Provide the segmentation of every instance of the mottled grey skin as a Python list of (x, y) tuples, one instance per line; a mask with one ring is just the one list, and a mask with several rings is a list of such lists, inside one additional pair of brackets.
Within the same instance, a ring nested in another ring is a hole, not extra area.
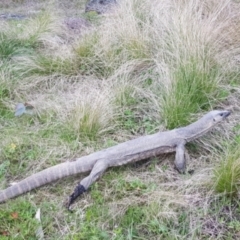
[(182, 174), (185, 170), (186, 163), (185, 158), (185, 144), (188, 142), (200, 137), (211, 129), (220, 122), (225, 119), (230, 115), (230, 111), (214, 110), (205, 115), (197, 121), (185, 127), (163, 132), (159, 132), (154, 134), (140, 137), (91, 154), (90, 155), (79, 158), (72, 162), (67, 162), (59, 164), (32, 175), (12, 186), (0, 192), (0, 203), (36, 188), (64, 177), (77, 174), (79, 173), (91, 171), (89, 175), (83, 179), (75, 189), (69, 199), (68, 206), (80, 195), (89, 188), (91, 184), (95, 182), (104, 172), (108, 168), (114, 166), (118, 166), (126, 164), (130, 162), (134, 162), (156, 156), (160, 154), (171, 152), (176, 152), (175, 159), (175, 168)]
[(101, 14), (107, 12), (112, 6), (116, 5), (117, 1), (115, 0), (91, 0), (86, 4), (85, 11), (86, 12), (94, 11), (97, 12), (99, 14)]

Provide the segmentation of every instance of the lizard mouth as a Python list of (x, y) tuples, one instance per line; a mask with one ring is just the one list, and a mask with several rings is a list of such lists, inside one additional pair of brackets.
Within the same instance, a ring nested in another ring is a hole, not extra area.
[(232, 113), (229, 111), (225, 111), (224, 114), (224, 116), (222, 117), (226, 118)]
[(232, 113), (229, 111), (224, 111), (223, 116), (222, 114), (223, 120), (227, 120), (225, 121), (229, 122), (228, 116)]

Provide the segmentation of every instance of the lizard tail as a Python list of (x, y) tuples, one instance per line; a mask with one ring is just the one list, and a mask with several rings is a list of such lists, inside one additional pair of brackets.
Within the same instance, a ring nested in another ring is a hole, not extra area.
[(0, 203), (1, 203), (9, 199), (20, 195), (33, 189), (37, 188), (46, 184), (65, 177), (67, 176), (74, 175), (81, 172), (87, 171), (90, 169), (83, 169), (81, 165), (83, 165), (81, 163), (77, 162), (66, 162), (51, 167), (49, 168), (34, 174), (11, 186), (4, 190), (0, 191)]

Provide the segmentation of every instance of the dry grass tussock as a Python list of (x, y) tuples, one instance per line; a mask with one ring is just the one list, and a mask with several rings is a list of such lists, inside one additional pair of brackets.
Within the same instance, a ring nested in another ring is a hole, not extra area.
[[(58, 10), (54, 13), (43, 13), (35, 18), (25, 20), (20, 23), (12, 22), (0, 22), (1, 28), (0, 50), (4, 53), (0, 65), (0, 128), (3, 132), (0, 136), (0, 178), (4, 187), (9, 179), (18, 179), (52, 165), (102, 149), (141, 135), (185, 125), (195, 120), (211, 109), (220, 108), (232, 110), (229, 122), (224, 122), (202, 138), (189, 145), (188, 170), (195, 170), (193, 174), (180, 175), (173, 170), (174, 155), (169, 155), (148, 161), (139, 167), (130, 166), (107, 171), (105, 175), (74, 205), (75, 215), (70, 218), (61, 205), (64, 196), (68, 195), (83, 176), (71, 178), (39, 189), (36, 194), (25, 195), (9, 202), (0, 209), (9, 208), (11, 213), (14, 202), (21, 210), (22, 199), (30, 201), (34, 206), (39, 205), (43, 211), (43, 226), (49, 239), (65, 238), (90, 239), (108, 233), (108, 239), (132, 239), (139, 238), (200, 239), (218, 236), (215, 231), (225, 238), (230, 231), (235, 236), (239, 229), (233, 215), (229, 221), (226, 206), (231, 206), (223, 194), (216, 196), (214, 188), (218, 181), (212, 179), (214, 171), (230, 142), (239, 141), (239, 50), (238, 41), (240, 37), (239, 16), (229, 0), (189, 0), (172, 0), (152, 1), (122, 0), (114, 10), (98, 18), (81, 37), (68, 36), (68, 30), (62, 27), (63, 21)], [(15, 118), (12, 113), (16, 102), (28, 102), (35, 107), (35, 114)], [(1, 48), (7, 41), (9, 48)], [(223, 218), (226, 225), (220, 225)]]
[[(146, 1), (121, 1), (120, 6), (112, 13), (107, 15), (98, 27), (83, 38), (76, 47), (76, 54), (85, 61), (81, 62), (86, 68), (90, 68), (93, 73), (112, 79), (116, 71), (121, 75), (119, 69), (125, 70), (125, 66), (132, 66), (132, 70), (140, 68), (142, 73), (148, 72), (148, 77), (151, 81), (152, 101), (169, 129), (189, 122), (190, 113), (195, 113), (202, 109), (207, 109), (220, 97), (219, 88), (221, 83), (227, 81), (226, 76), (230, 69), (236, 68), (235, 63), (229, 64), (229, 60), (239, 55), (238, 48), (233, 47), (237, 40), (227, 43), (227, 39), (236, 39), (236, 35), (240, 34), (237, 25), (233, 20), (236, 16), (232, 12), (230, 8), (230, 1), (207, 1), (165, 1), (150, 3)], [(139, 75), (138, 79), (146, 80), (146, 74)], [(133, 70), (132, 74), (137, 73)]]
[(74, 101), (72, 109), (68, 117), (69, 119), (69, 125), (72, 125), (75, 132), (76, 132), (84, 138), (84, 134), (92, 140), (98, 136), (96, 135), (102, 134), (107, 131), (113, 130), (114, 126), (114, 121), (113, 123), (114, 115), (114, 105), (111, 103), (114, 101), (114, 97), (112, 94), (111, 90), (106, 87), (104, 88), (97, 88), (97, 86), (93, 87), (92, 83), (87, 86), (82, 86), (75, 91), (74, 96)]

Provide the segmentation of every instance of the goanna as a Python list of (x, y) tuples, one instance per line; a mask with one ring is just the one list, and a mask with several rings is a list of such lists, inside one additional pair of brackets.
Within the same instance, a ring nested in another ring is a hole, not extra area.
[(108, 168), (114, 166), (118, 166), (160, 155), (161, 154), (171, 152), (176, 152), (174, 164), (176, 168), (180, 173), (184, 173), (186, 165), (185, 156), (185, 144), (188, 142), (200, 137), (229, 116), (231, 112), (223, 110), (214, 110), (209, 112), (197, 121), (185, 127), (178, 128), (171, 130), (162, 132), (158, 132), (154, 134), (140, 137), (94, 153), (78, 158), (74, 161), (62, 163), (36, 173), (26, 178), (14, 185), (0, 192), (0, 203), (36, 188), (64, 177), (90, 171), (90, 174), (81, 181), (76, 187), (73, 192), (69, 197), (67, 205), (68, 209), (75, 199), (87, 190), (104, 172)]

